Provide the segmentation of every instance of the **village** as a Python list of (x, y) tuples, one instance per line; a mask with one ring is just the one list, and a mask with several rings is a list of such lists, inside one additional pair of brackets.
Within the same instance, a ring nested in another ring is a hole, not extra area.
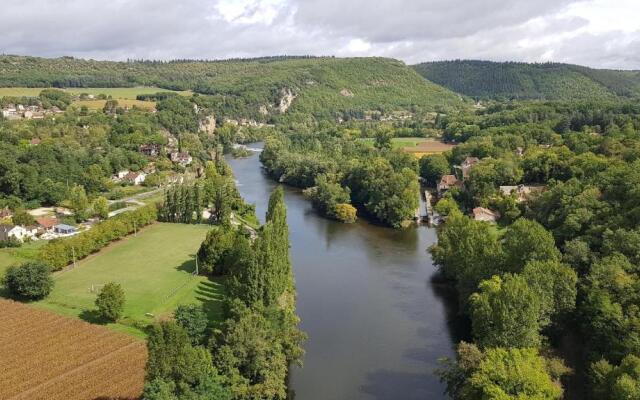
[(33, 119), (44, 119), (46, 116), (64, 113), (64, 111), (55, 106), (45, 109), (40, 105), (9, 104), (1, 108), (2, 117), (8, 120)]

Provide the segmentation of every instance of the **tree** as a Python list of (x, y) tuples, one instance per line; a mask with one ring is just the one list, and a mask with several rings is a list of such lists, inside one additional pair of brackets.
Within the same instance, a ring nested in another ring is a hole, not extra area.
[(504, 236), (503, 248), (505, 255), (505, 271), (514, 272), (520, 272), (528, 261), (559, 261), (560, 257), (560, 252), (556, 247), (553, 235), (542, 226), (538, 222), (521, 218), (509, 226)]
[(446, 175), (450, 173), (450, 168), (449, 163), (445, 156), (441, 154), (429, 154), (431, 155), (426, 155), (420, 158), (419, 167), (420, 165), (420, 176), (425, 180), (428, 185), (433, 186), (437, 185), (443, 175)]
[(107, 99), (103, 108), (103, 112), (106, 114), (115, 114), (119, 104), (117, 100), (113, 99)]
[(568, 265), (562, 264), (557, 261), (547, 260), (549, 261), (529, 261), (521, 274), (528, 283), (530, 288), (535, 291), (541, 303), (541, 315), (539, 319), (542, 327), (544, 327), (553, 321), (558, 322), (575, 310), (578, 277), (575, 271), (571, 269)]
[(35, 221), (34, 217), (25, 210), (23, 209), (19, 209), (15, 211), (15, 212), (12, 216), (12, 221), (15, 225), (28, 226), (32, 225), (36, 222)]
[(125, 294), (120, 284), (109, 282), (102, 288), (97, 297), (95, 303), (98, 309), (98, 313), (102, 319), (110, 321), (117, 321), (120, 317), (124, 309), (125, 299)]
[(98, 216), (103, 219), (107, 219), (109, 215), (109, 206), (108, 201), (105, 197), (101, 196), (98, 196), (95, 201), (94, 199), (93, 208), (94, 214)]
[(640, 399), (640, 357), (633, 355), (628, 355), (622, 361), (619, 366), (613, 366), (605, 360), (601, 360), (591, 365), (591, 378), (593, 383), (595, 398), (601, 400)]
[(481, 281), (501, 272), (500, 267), (503, 261), (502, 249), (494, 231), (488, 224), (473, 220), (454, 209), (449, 215), (446, 222), (438, 232), (438, 242), (430, 248), (434, 261), (446, 278), (455, 280), (461, 305), (466, 306), (469, 297), (476, 289)]
[(202, 243), (198, 252), (197, 256), (200, 263), (200, 272), (207, 274), (226, 275), (228, 271), (226, 258), (236, 239), (237, 235), (236, 231), (230, 225), (224, 226), (213, 227), (207, 234), (206, 238)]
[(146, 383), (143, 397), (147, 399), (160, 400), (170, 399), (199, 400), (214, 399), (231, 400), (230, 392), (222, 386), (221, 380), (217, 372), (213, 367), (210, 353), (201, 347), (195, 347), (191, 345), (188, 335), (183, 328), (173, 321), (166, 321), (152, 327), (147, 340), (148, 356), (146, 368)]
[(74, 211), (76, 221), (78, 222), (85, 221), (88, 216), (89, 203), (84, 187), (78, 185), (74, 185), (69, 194), (69, 199), (71, 207)]
[(479, 283), (479, 293), (474, 293), (470, 298), (470, 312), (473, 333), (477, 343), (483, 347), (537, 347), (540, 343), (540, 320), (542, 313), (542, 306), (541, 301), (537, 295), (529, 286), (524, 278), (514, 275), (506, 275), (503, 279), (497, 276)]
[(205, 337), (205, 333), (208, 323), (207, 316), (201, 305), (191, 304), (189, 305), (182, 305), (178, 306), (174, 313), (174, 317), (178, 325), (182, 327), (188, 335), (192, 345), (194, 346), (203, 344)]
[(546, 360), (534, 349), (517, 349), (491, 348), (481, 351), (474, 345), (462, 342), (458, 345), (456, 362), (445, 360), (445, 368), (438, 371), (441, 379), (447, 386), (446, 392), (457, 400), (505, 400), (509, 399), (528, 400), (560, 400), (563, 393), (559, 380), (560, 377), (569, 371), (559, 359)]
[(20, 266), (13, 266), (9, 267), (3, 281), (10, 293), (15, 296), (33, 300), (41, 299), (49, 295), (54, 286), (54, 282), (51, 276), (51, 270), (48, 265), (42, 262), (34, 261), (25, 263)]
[(375, 147), (380, 150), (387, 149), (391, 149), (392, 145), (393, 132), (386, 130), (379, 130), (375, 133), (374, 144)]
[(333, 213), (337, 220), (346, 223), (352, 223), (356, 222), (357, 216), (357, 209), (350, 204), (346, 203), (340, 203), (335, 205)]
[(234, 301), (231, 308), (231, 317), (225, 322), (223, 333), (212, 346), (214, 350), (214, 364), (231, 385), (231, 389), (234, 394), (234, 398), (243, 399), (266, 399), (283, 400), (287, 397), (286, 378), (288, 367), (288, 362), (282, 347), (282, 339), (277, 330), (272, 329), (271, 324), (261, 312), (255, 311), (247, 307), (239, 301)]

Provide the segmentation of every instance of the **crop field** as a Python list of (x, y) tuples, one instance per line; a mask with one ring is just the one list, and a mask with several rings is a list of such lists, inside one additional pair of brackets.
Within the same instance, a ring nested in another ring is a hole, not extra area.
[[(431, 138), (411, 137), (402, 138), (392, 138), (391, 141), (392, 148), (397, 149), (401, 149), (406, 152), (411, 153), (418, 157), (428, 154), (442, 153), (451, 149), (455, 146), (447, 144)], [(372, 147), (374, 144), (374, 139), (372, 138), (359, 139)]]
[(0, 399), (7, 400), (130, 399), (136, 399), (141, 395), (144, 379), (144, 371), (147, 355), (146, 347), (143, 341), (115, 332), (104, 327), (65, 317), (9, 300), (0, 299), (0, 385)]
[(95, 299), (101, 286), (109, 282), (122, 284), (126, 299), (123, 317), (117, 324), (108, 324), (112, 328), (138, 336), (145, 336), (140, 328), (171, 313), (180, 304), (202, 304), (210, 319), (215, 321), (221, 318), (221, 303), (223, 295), (223, 286), (222, 282), (191, 274), (195, 269), (195, 254), (209, 229), (207, 225), (194, 225), (158, 223), (145, 228), (137, 234), (115, 243), (79, 262), (75, 268), (54, 275), (55, 286), (48, 298), (35, 304), (66, 315), (79, 317), (91, 322), (98, 322), (93, 312)]
[[(121, 88), (71, 88), (61, 89), (73, 95), (79, 95), (84, 93), (96, 96), (102, 93), (115, 99), (128, 99), (135, 100), (137, 95), (146, 94), (152, 94), (160, 92), (171, 92), (171, 90), (164, 89), (156, 87), (151, 87), (137, 86), (139, 87)], [(0, 97), (8, 96), (17, 97), (25, 96), (30, 97), (36, 97), (44, 88), (9, 87), (8, 87), (6, 88), (0, 88)], [(179, 94), (188, 96), (192, 93), (189, 91), (175, 91)]]
[[(136, 107), (148, 110), (154, 110), (157, 102), (151, 101), (144, 101), (133, 99), (117, 99), (119, 107), (129, 108)], [(102, 110), (107, 100), (77, 100), (72, 103), (74, 106), (79, 107), (85, 106), (91, 110)]]

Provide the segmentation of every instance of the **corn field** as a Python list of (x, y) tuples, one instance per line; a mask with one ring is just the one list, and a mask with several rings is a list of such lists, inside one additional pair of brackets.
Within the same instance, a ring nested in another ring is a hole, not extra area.
[(141, 394), (144, 378), (144, 368), (147, 356), (145, 342), (110, 330), (104, 327), (61, 316), (8, 300), (0, 299), (0, 399), (7, 400), (40, 399), (56, 400), (87, 399), (137, 399)]

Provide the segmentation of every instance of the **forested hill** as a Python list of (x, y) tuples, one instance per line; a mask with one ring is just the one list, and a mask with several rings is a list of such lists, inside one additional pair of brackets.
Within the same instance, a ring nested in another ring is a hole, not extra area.
[(477, 98), (537, 99), (558, 100), (594, 100), (611, 99), (617, 97), (640, 97), (640, 71), (603, 70), (574, 65), (554, 63), (536, 64), (508, 62), (498, 62), (463, 60), (456, 61), (428, 62), (412, 66), (416, 71), (427, 79), (462, 94)]
[(143, 61), (121, 62), (86, 60), (65, 57), (52, 59), (18, 56), (0, 56), (0, 87), (24, 86), (35, 87), (106, 87), (157, 86), (168, 89), (191, 90), (203, 94), (220, 96), (230, 108), (235, 107), (241, 116), (262, 120), (266, 114), (277, 114), (290, 105), (290, 112), (306, 115), (335, 117), (337, 113), (350, 114), (373, 110), (388, 111), (417, 108), (431, 110), (453, 106), (458, 107), (464, 104), (461, 96), (423, 79), (411, 68), (397, 60), (378, 58), (339, 58), (281, 57), (241, 60), (211, 61), (183, 61), (161, 62)]

